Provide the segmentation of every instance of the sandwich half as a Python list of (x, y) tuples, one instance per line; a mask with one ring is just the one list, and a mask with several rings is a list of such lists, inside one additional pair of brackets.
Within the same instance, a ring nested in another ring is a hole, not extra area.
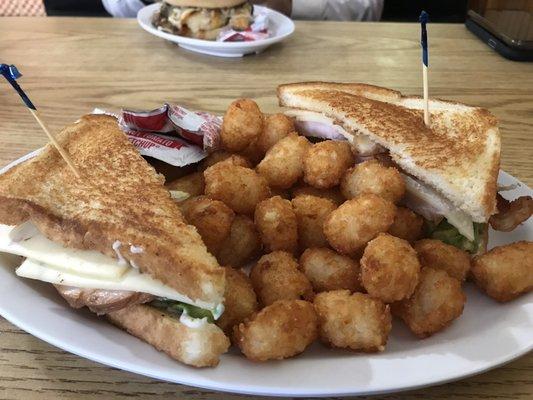
[(406, 181), (407, 193), (404, 200), (405, 205), (425, 218), (430, 236), (447, 242), (475, 254), (485, 252), (489, 219), (496, 211), (497, 180), (500, 160), (500, 137), (496, 118), (485, 109), (473, 107), (458, 103), (433, 99), (429, 103), (431, 123), (428, 128), (423, 121), (423, 98), (403, 96), (400, 92), (376, 86), (354, 83), (303, 82), (278, 86), (279, 105), (288, 107), (286, 114), (295, 118), (297, 127), (301, 134), (349, 140), (361, 160), (374, 157), (386, 160), (400, 169)]
[(49, 144), (36, 156), (11, 168), (0, 177), (0, 251), (26, 257), (16, 271), (16, 275), (53, 284), (70, 305), (76, 308), (87, 307), (98, 314), (107, 316), (112, 322), (182, 362), (200, 367), (217, 365), (220, 356), (229, 346), (229, 342), (221, 330), (212, 323), (222, 314), (225, 279), (224, 270), (207, 250), (195, 228), (186, 224), (177, 206), (164, 186), (164, 179), (146, 162), (120, 129), (115, 118), (104, 115), (87, 115), (61, 132), (57, 139), (68, 152), (82, 175), (82, 179), (76, 179), (55, 148)]

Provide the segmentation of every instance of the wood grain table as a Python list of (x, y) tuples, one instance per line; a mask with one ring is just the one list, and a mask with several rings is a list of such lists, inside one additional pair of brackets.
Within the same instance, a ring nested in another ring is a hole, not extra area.
[[(95, 107), (117, 109), (123, 107), (145, 109), (156, 107), (166, 101), (183, 104), (193, 108), (221, 112), (231, 100), (240, 97), (254, 97), (265, 111), (276, 110), (275, 87), (279, 83), (306, 80), (358, 81), (391, 87), (409, 94), (421, 94), (419, 30), (418, 24), (299, 22), (294, 37), (258, 55), (237, 59), (222, 59), (190, 53), (142, 31), (133, 20), (75, 18), (0, 18), (0, 62), (17, 64), (24, 76), (21, 82), (52, 128), (59, 129)], [(504, 60), (480, 42), (461, 25), (434, 24), (429, 27), (430, 47), (430, 95), (464, 102), (489, 108), (500, 120), (503, 140), (502, 168), (533, 187), (533, 65)], [(232, 399), (236, 396), (165, 383), (106, 367), (64, 352), (29, 335), (0, 318), (0, 398), (37, 399), (51, 398), (98, 399)], [(459, 382), (395, 395), (383, 396), (384, 399), (531, 399), (533, 395), (533, 353), (500, 368)], [(0, 165), (4, 164), (46, 143), (46, 138), (6, 82), (0, 84)]]

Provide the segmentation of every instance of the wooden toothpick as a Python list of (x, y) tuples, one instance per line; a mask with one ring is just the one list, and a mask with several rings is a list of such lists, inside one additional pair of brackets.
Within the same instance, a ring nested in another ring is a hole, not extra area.
[(39, 115), (34, 105), (20, 86), (16, 81), (21, 75), (14, 65), (0, 64), (0, 72), (18, 93), (22, 100), (55, 147), (77, 178), (81, 178), (81, 174), (73, 162), (68, 153), (59, 143), (55, 137), (50, 131)]
[(424, 107), (424, 122), (426, 126), (430, 127), (429, 99), (428, 78), (428, 47), (427, 32), (426, 25), (429, 19), (428, 13), (422, 10), (419, 20), (421, 24), (421, 36), (422, 58), (423, 85)]

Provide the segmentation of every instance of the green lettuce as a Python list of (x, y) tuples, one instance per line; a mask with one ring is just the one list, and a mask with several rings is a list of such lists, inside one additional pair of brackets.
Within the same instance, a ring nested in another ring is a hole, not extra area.
[(445, 219), (444, 219), (438, 224), (434, 224), (426, 221), (426, 232), (428, 237), (433, 238), (454, 246), (473, 254), (477, 252), (482, 242), (483, 234), (486, 224), (480, 223), (474, 223), (474, 235), (475, 239), (472, 241), (460, 234), (458, 230)]
[(160, 298), (152, 301), (149, 305), (158, 309), (165, 311), (170, 314), (177, 317), (181, 316), (184, 312), (192, 318), (202, 319), (203, 318), (207, 318), (208, 322), (214, 323), (215, 319), (211, 311), (192, 305), (181, 302), (168, 299), (164, 299)]

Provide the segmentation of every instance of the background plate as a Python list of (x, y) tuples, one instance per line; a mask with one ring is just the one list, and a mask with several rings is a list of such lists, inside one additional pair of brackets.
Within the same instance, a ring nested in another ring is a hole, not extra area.
[(173, 42), (186, 49), (200, 53), (222, 57), (241, 57), (247, 54), (259, 53), (271, 45), (287, 38), (294, 32), (295, 27), (292, 20), (279, 12), (260, 6), (254, 6), (254, 14), (261, 12), (267, 12), (269, 17), (272, 33), (272, 37), (266, 39), (248, 42), (220, 42), (190, 38), (167, 33), (159, 30), (152, 25), (152, 16), (159, 8), (159, 4), (155, 3), (140, 9), (137, 15), (137, 20), (141, 27), (148, 32), (154, 35)]
[[(195, 369), (176, 362), (147, 344), (123, 332), (87, 311), (71, 309), (49, 284), (17, 278), (14, 271), (21, 258), (0, 253), (0, 314), (16, 326), (45, 341), (64, 350), (113, 367), (171, 382), (211, 389), (239, 393), (284, 396), (331, 396), (385, 393), (432, 385), (462, 378), (490, 369), (519, 357), (533, 348), (533, 292), (507, 304), (500, 304), (483, 295), (471, 284), (466, 284), (467, 302), (463, 315), (444, 331), (424, 340), (417, 340), (399, 320), (394, 320), (392, 333), (385, 351), (378, 354), (358, 354), (340, 350), (330, 350), (317, 343), (300, 356), (289, 360), (268, 362), (260, 364), (248, 361), (233, 349), (222, 357), (220, 365), (214, 369)], [(510, 233), (491, 232), (490, 247), (516, 241), (533, 239), (533, 219)], [(505, 194), (511, 199), (524, 194), (533, 195), (533, 191), (522, 184), (519, 188)], [(511, 176), (501, 171), (499, 181), (503, 186), (519, 182)]]

